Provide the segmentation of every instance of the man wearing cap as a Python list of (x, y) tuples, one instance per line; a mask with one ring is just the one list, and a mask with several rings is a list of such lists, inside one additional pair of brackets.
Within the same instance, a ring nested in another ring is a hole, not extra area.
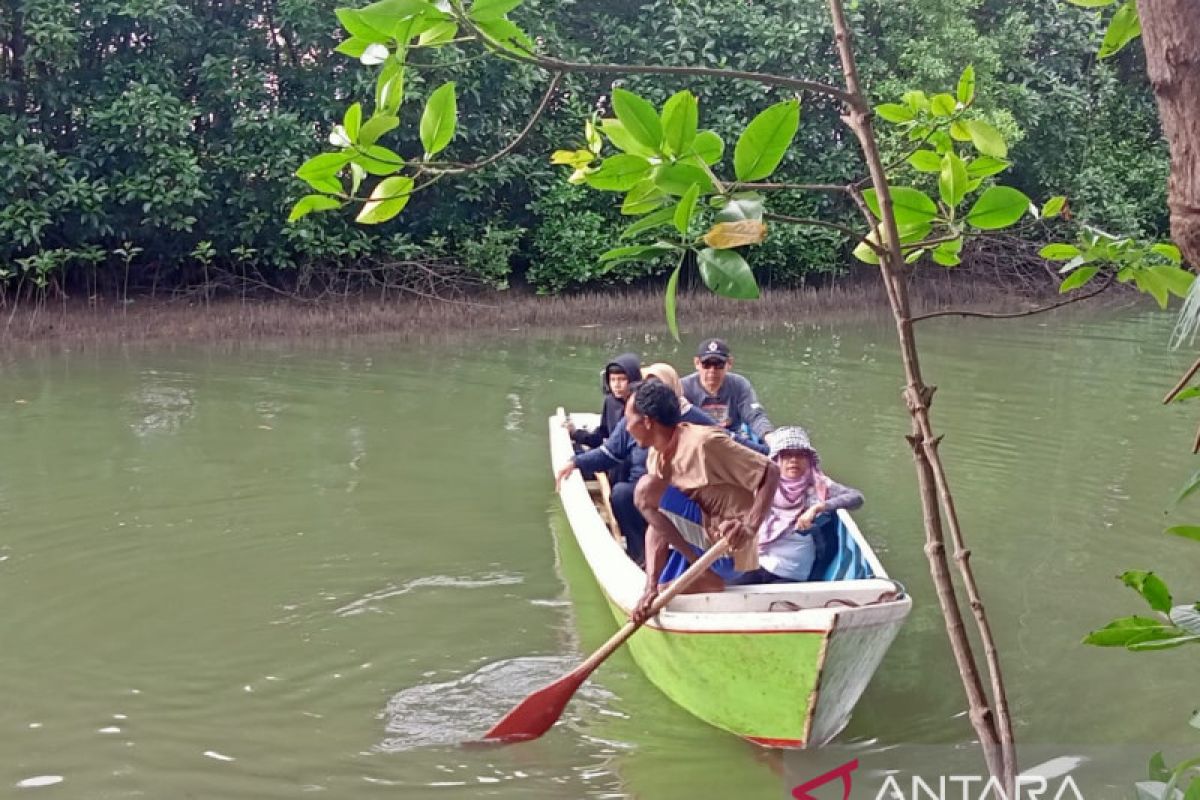
[(774, 428), (757, 398), (755, 390), (747, 379), (740, 375), (732, 372), (733, 360), (726, 342), (718, 338), (709, 338), (701, 342), (694, 359), (696, 372), (682, 379), (683, 390), (687, 399), (731, 432), (740, 433), (744, 423), (757, 438), (766, 441)]

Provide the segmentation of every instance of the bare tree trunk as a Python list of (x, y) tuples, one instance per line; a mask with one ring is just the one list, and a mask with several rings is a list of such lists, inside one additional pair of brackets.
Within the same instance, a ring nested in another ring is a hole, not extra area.
[(1147, 62), (1147, 72), (1155, 94), (1164, 133), (1169, 146), (1171, 162), (1168, 202), (1171, 214), (1171, 235), (1186, 260), (1195, 269), (1200, 269), (1200, 4), (1195, 0), (1137, 0)]
[[(830, 0), (836, 43), (850, 97), (845, 119), (859, 140), (880, 205), (886, 251), (880, 255), (880, 270), (895, 320), (906, 378), (904, 397), (912, 422), (911, 444), (916, 465), (926, 536), (925, 548), (950, 642), (968, 701), (971, 722), (977, 733), (990, 774), (1003, 780), (1009, 797), (1018, 771), (1014, 738), (997, 650), (958, 521), (955, 505), (938, 449), (942, 437), (935, 434), (928, 409), (935, 389), (923, 383), (905, 280), (902, 271), (904, 263), (885, 170), (872, 129), (870, 107), (860, 88), (849, 30), (841, 0)], [(958, 567), (983, 645), (992, 694), (991, 705), (983, 688), (983, 680), (965, 628), (946, 556), (943, 521), (949, 526)], [(868, 225), (875, 225), (868, 214)]]

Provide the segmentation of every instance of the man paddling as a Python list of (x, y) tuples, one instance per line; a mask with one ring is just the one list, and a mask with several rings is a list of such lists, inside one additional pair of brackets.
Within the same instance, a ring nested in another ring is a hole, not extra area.
[(640, 446), (650, 448), (646, 473), (636, 485), (635, 500), (648, 524), (646, 547), (646, 588), (631, 616), (634, 621), (643, 622), (662, 585), (674, 579), (719, 539), (728, 539), (735, 556), (722, 558), (685, 590), (689, 593), (721, 591), (727, 579), (758, 566), (755, 533), (774, 496), (779, 476), (778, 466), (764, 456), (740, 445), (718, 428), (681, 423), (679, 401), (671, 389), (658, 381), (642, 384), (626, 405), (626, 428)]

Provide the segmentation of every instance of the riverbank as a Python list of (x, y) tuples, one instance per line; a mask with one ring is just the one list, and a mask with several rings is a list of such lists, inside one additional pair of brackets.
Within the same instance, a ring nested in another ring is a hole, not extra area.
[[(213, 301), (136, 298), (126, 304), (67, 302), (5, 309), (0, 317), (0, 346), (14, 344), (57, 343), (74, 346), (130, 342), (175, 341), (210, 341), (277, 338), (336, 337), (375, 334), (448, 334), (553, 329), (580, 329), (640, 326), (665, 330), (662, 291), (657, 286), (555, 296), (541, 296), (516, 290), (486, 293), (459, 300), (406, 299), (380, 302), (359, 297), (311, 302), (288, 299), (222, 299)], [(680, 328), (706, 327), (719, 319), (722, 328), (890, 318), (885, 295), (879, 282), (858, 280), (818, 288), (765, 290), (757, 302), (724, 299), (704, 290), (681, 293), (678, 302)], [(923, 280), (910, 287), (915, 314), (948, 309), (999, 313), (1024, 311), (1058, 300), (1057, 294), (1038, 297), (1010, 293), (984, 281)], [(1129, 294), (1086, 301), (1088, 306), (1131, 303)]]

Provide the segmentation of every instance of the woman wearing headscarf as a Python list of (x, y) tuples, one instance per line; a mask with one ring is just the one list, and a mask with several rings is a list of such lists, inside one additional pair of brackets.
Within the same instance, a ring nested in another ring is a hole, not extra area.
[(780, 477), (771, 507), (757, 531), (760, 568), (747, 573), (736, 582), (741, 584), (804, 581), (810, 580), (817, 553), (813, 535), (814, 523), (819, 515), (841, 509), (851, 510), (859, 508), (865, 501), (860, 491), (833, 481), (821, 471), (819, 457), (803, 428), (792, 426), (775, 429), (772, 437), (769, 457), (780, 467)]
[[(610, 506), (626, 541), (627, 552), (638, 565), (644, 564), (644, 546), (646, 523), (634, 501), (634, 489), (638, 480), (646, 473), (647, 450), (639, 446), (629, 433), (623, 418), (616, 424), (612, 433), (599, 447), (576, 455), (562, 467), (556, 475), (556, 491), (563, 481), (576, 468), (592, 472), (609, 471), (611, 482)], [(681, 421), (710, 426), (715, 424), (711, 417), (691, 404), (683, 395), (681, 382), (675, 369), (667, 363), (656, 363), (639, 370), (646, 380), (657, 380), (668, 386), (680, 399)]]

